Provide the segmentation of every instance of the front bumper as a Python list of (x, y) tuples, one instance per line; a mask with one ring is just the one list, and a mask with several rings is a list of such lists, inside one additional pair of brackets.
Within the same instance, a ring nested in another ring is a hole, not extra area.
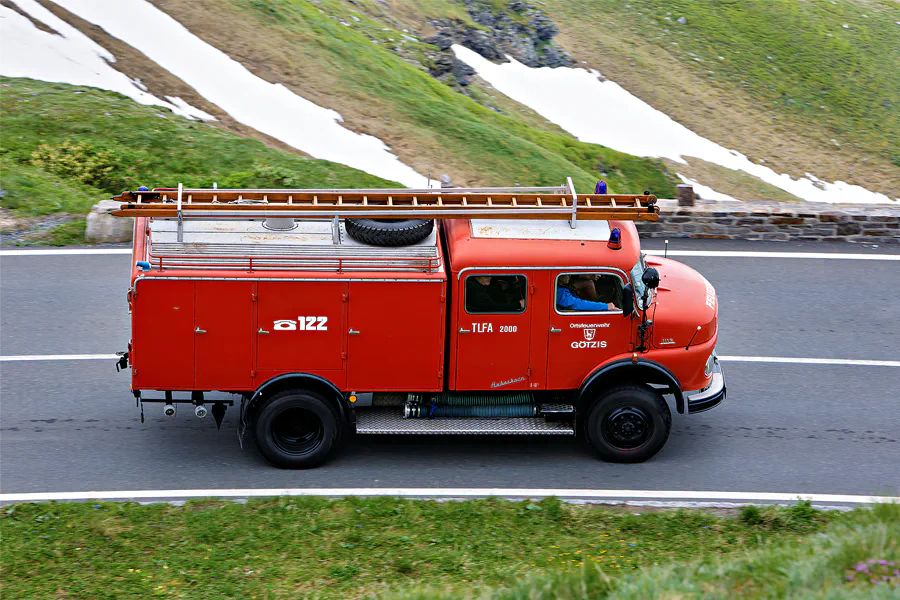
[(705, 389), (692, 393), (684, 394), (687, 400), (688, 412), (690, 414), (702, 412), (713, 408), (722, 402), (726, 396), (726, 386), (723, 372), (718, 359), (715, 359), (710, 385)]

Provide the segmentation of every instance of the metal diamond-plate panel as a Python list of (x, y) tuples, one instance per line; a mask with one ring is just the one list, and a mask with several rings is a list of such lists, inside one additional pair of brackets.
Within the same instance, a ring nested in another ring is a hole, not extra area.
[(449, 434), (476, 435), (574, 435), (574, 429), (569, 423), (549, 422), (535, 418), (506, 418), (498, 419), (452, 418), (423, 419), (417, 418), (404, 419), (401, 413), (395, 410), (358, 410), (356, 430), (359, 434), (417, 434), (445, 435)]

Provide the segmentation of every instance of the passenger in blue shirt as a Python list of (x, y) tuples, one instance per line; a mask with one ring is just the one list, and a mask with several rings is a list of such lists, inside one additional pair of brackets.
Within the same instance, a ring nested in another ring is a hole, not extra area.
[(585, 300), (576, 296), (569, 287), (570, 276), (566, 275), (559, 276), (557, 290), (556, 301), (558, 310), (571, 311), (601, 311), (618, 310), (614, 304)]

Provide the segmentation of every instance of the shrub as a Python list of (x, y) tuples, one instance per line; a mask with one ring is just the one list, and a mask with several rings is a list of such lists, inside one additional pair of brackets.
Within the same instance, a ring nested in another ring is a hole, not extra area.
[(742, 506), (740, 510), (739, 517), (740, 521), (748, 525), (759, 525), (762, 521), (762, 516), (759, 507), (752, 505)]
[(58, 175), (76, 180), (81, 183), (91, 185), (112, 193), (117, 193), (126, 187), (126, 178), (123, 173), (124, 161), (114, 151), (99, 148), (85, 142), (73, 142), (68, 139), (57, 145), (41, 144), (31, 155), (31, 164)]

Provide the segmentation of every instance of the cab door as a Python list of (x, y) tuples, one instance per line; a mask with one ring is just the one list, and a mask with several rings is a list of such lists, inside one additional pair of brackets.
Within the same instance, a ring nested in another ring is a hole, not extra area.
[(486, 390), (497, 391), (524, 390), (530, 388), (530, 325), (531, 319), (530, 282), (526, 274), (466, 272), (460, 281), (456, 337), (456, 390)]
[(611, 270), (587, 272), (554, 271), (551, 285), (550, 328), (548, 348), (547, 389), (577, 389), (587, 375), (599, 365), (614, 356), (632, 350), (632, 320), (624, 318), (621, 308), (624, 279), (619, 272)]

